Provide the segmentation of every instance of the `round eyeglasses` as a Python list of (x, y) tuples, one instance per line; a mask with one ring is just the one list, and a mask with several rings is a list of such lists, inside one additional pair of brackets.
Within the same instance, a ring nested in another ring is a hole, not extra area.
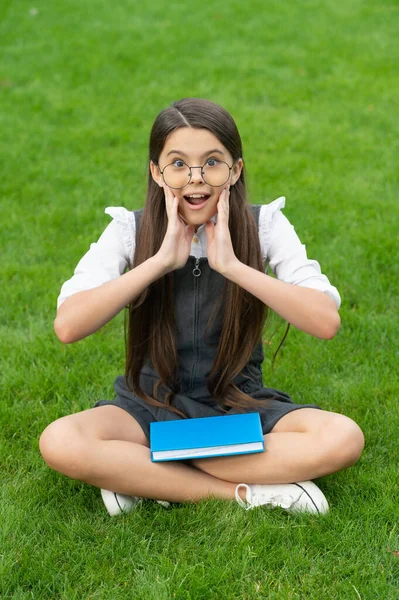
[(192, 169), (197, 168), (201, 169), (201, 177), (205, 183), (213, 187), (219, 187), (224, 185), (229, 179), (231, 170), (234, 164), (230, 166), (225, 162), (210, 157), (202, 166), (189, 166), (181, 159), (177, 159), (163, 168), (160, 172), (166, 185), (173, 189), (181, 189), (187, 186), (190, 182), (192, 178)]

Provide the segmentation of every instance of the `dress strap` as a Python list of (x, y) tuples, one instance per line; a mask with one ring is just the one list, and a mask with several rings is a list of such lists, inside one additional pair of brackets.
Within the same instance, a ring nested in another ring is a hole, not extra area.
[(259, 219), (261, 207), (261, 205), (249, 204), (251, 205), (249, 205), (251, 209), (257, 225), (259, 229)]
[(142, 216), (143, 212), (144, 209), (141, 209), (133, 211), (134, 213), (136, 224), (136, 246), (137, 248), (138, 241), (138, 237), (140, 226)]

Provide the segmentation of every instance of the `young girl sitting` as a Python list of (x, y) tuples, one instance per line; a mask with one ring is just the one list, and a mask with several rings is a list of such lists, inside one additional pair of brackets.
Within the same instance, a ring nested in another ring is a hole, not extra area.
[[(236, 499), (244, 508), (280, 506), (291, 511), (326, 512), (329, 506), (322, 492), (311, 480), (355, 464), (365, 444), (360, 427), (346, 416), (322, 410), (314, 404), (295, 404), (286, 393), (265, 387), (262, 378), (262, 335), (268, 308), (302, 331), (321, 339), (330, 339), (338, 332), (340, 296), (315, 261), (307, 258), (306, 251), (286, 217), (282, 213), (284, 197), (262, 206), (247, 203), (241, 140), (232, 116), (219, 105), (202, 99), (186, 98), (163, 110), (155, 120), (150, 136), (148, 187), (145, 208), (131, 212), (123, 208), (106, 208), (113, 220), (77, 265), (73, 277), (62, 286), (55, 323), (56, 334), (63, 343), (73, 343), (95, 332), (129, 305), (126, 374), (115, 379), (115, 401), (100, 401), (92, 408), (59, 419), (47, 426), (40, 439), (40, 451), (50, 467), (68, 476), (100, 488), (108, 512), (112, 515), (131, 509), (141, 498), (156, 499), (159, 503), (197, 501), (207, 498)], [(156, 463), (150, 461), (149, 424), (154, 421), (235, 414), (241, 412), (259, 412), (264, 435), (265, 453)], [(266, 262), (277, 278), (265, 273)]]

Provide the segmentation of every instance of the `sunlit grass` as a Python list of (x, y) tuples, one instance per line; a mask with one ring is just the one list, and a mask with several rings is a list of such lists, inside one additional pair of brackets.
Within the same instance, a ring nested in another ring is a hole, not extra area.
[[(227, 599), (396, 599), (399, 565), (397, 482), (398, 380), (398, 120), (397, 45), (398, 5), (391, 1), (315, 2), (204, 2), (194, 6), (179, 3), (89, 2), (21, 2), (3, 2), (0, 11), (0, 129), (1, 247), (0, 278), (1, 490), (0, 597), (20, 599)], [(342, 329), (334, 340), (324, 343), (292, 329), (271, 371), (270, 360), (278, 339), (265, 348), (264, 378), (268, 385), (287, 391), (297, 402), (312, 402), (354, 418), (367, 437), (365, 452), (356, 467), (318, 481), (330, 502), (331, 512), (322, 518), (292, 516), (279, 511), (244, 511), (237, 505), (209, 501), (196, 506), (175, 506), (168, 511), (149, 501), (121, 519), (109, 519), (97, 490), (51, 472), (39, 456), (38, 439), (46, 424), (58, 417), (90, 407), (100, 398), (113, 398), (112, 380), (123, 371), (123, 314), (92, 337), (69, 347), (62, 346), (51, 331), (60, 285), (70, 276), (76, 263), (109, 222), (103, 208), (112, 205), (140, 208), (144, 201), (148, 135), (155, 115), (173, 100), (186, 96), (205, 97), (221, 103), (234, 115), (243, 139), (251, 203), (265, 203), (283, 194), (288, 198), (285, 211), (307, 248), (342, 294)]]

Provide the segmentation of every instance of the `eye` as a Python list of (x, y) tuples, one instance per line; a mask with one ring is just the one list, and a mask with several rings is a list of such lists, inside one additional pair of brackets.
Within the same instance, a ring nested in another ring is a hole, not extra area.
[(206, 162), (206, 165), (210, 167), (215, 167), (219, 165), (220, 163), (220, 161), (218, 159), (214, 158), (208, 158)]
[(183, 168), (185, 165), (184, 161), (180, 159), (175, 159), (172, 164), (173, 164), (174, 167), (179, 168)]

